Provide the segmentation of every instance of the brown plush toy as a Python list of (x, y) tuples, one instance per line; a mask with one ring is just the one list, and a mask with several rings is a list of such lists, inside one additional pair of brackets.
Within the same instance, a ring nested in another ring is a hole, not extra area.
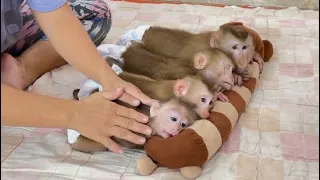
[[(258, 64), (255, 61), (253, 64), (249, 64), (249, 69), (251, 72), (251, 78), (241, 87), (235, 86), (232, 90), (224, 92), (231, 102), (225, 102), (217, 101), (208, 120), (199, 120), (183, 131), (179, 135), (166, 139), (155, 136), (148, 140), (145, 146), (145, 150), (147, 155), (137, 160), (137, 170), (140, 175), (149, 175), (159, 166), (175, 169), (179, 168), (183, 176), (187, 178), (197, 178), (202, 172), (201, 166), (207, 162), (218, 150), (228, 137), (240, 115), (245, 109), (251, 98), (251, 96), (255, 89), (260, 72)], [(273, 53), (272, 44), (266, 40), (262, 40), (256, 32), (242, 25), (242, 23), (234, 22), (229, 23), (246, 29), (254, 39), (255, 49), (265, 61), (269, 61)]]

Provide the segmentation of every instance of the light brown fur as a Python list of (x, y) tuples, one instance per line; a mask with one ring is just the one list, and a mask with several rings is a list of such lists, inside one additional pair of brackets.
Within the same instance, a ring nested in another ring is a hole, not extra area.
[[(255, 49), (252, 36), (245, 30), (235, 25), (227, 24), (220, 27), (218, 31), (209, 31), (197, 33), (192, 33), (184, 30), (167, 28), (155, 26), (150, 27), (144, 34), (142, 41), (146, 49), (151, 52), (165, 57), (176, 58), (189, 58), (193, 56), (197, 53), (203, 51), (216, 48), (222, 51), (232, 58), (233, 61), (236, 66), (235, 73), (241, 75), (245, 81), (250, 75), (247, 69), (249, 63), (250, 63), (255, 59), (259, 64), (263, 63), (260, 58), (253, 58), (259, 56), (255, 53)], [(241, 81), (236, 83), (241, 86), (242, 81), (238, 76), (237, 80)], [(234, 45), (238, 49), (232, 49)]]
[[(234, 80), (232, 76), (232, 70), (234, 66), (231, 59), (222, 52), (216, 49), (208, 49), (204, 51), (199, 52), (191, 57), (185, 59), (171, 58), (166, 58), (146, 50), (143, 44), (135, 42), (123, 53), (122, 57), (125, 61), (124, 70), (125, 71), (136, 74), (143, 75), (156, 80), (173, 80), (180, 79), (186, 76), (191, 75), (195, 76), (200, 75), (205, 83), (211, 86), (217, 85), (222, 86), (226, 89), (230, 89), (234, 84)], [(227, 71), (225, 68), (229, 67)]]
[[(187, 76), (181, 79), (175, 80), (155, 80), (142, 75), (133, 74), (125, 71), (121, 73), (120, 72), (119, 77), (128, 82), (130, 82), (140, 89), (142, 92), (151, 98), (161, 101), (168, 101), (170, 98), (175, 97), (179, 98), (184, 101), (192, 105), (200, 118), (207, 118), (209, 112), (213, 105), (213, 103), (216, 99), (215, 95), (213, 90), (208, 88), (207, 84), (203, 82), (201, 77), (197, 76)], [(205, 102), (200, 101), (205, 99)]]

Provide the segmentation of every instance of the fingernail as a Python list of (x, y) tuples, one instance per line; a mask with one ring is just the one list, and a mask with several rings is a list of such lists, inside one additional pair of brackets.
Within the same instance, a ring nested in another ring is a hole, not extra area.
[(144, 122), (148, 122), (149, 118), (148, 117), (144, 117), (143, 120)]
[(123, 154), (124, 152), (121, 148), (120, 150), (119, 148), (118, 153)]
[(123, 89), (120, 87), (121, 88), (117, 88), (116, 91), (119, 92)]
[(151, 128), (147, 128), (149, 129), (146, 129), (146, 132), (149, 136), (152, 132), (152, 129)]
[(146, 138), (140, 138), (140, 142), (143, 144), (144, 142), (145, 144)]
[(140, 104), (140, 101), (138, 100), (134, 100), (133, 103), (136, 107), (137, 106)]

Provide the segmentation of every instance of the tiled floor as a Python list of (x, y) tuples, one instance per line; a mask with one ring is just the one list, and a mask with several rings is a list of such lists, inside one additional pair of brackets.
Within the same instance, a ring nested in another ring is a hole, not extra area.
[[(113, 28), (103, 43), (115, 43), (125, 31), (146, 24), (156, 24), (171, 27), (183, 28), (195, 32), (211, 29), (215, 30), (222, 24), (229, 21), (240, 21), (259, 32), (262, 37), (271, 41), (274, 46), (274, 56), (266, 65), (260, 81), (250, 103), (233, 130), (227, 141), (219, 151), (203, 167), (203, 172), (198, 180), (254, 180), (314, 180), (319, 179), (319, 57), (319, 12), (309, 11), (300, 11), (294, 8), (281, 10), (261, 9), (244, 9), (232, 7), (221, 8), (217, 7), (159, 4), (138, 4), (119, 2), (108, 2), (113, 12)], [(91, 180), (106, 179), (110, 180), (141, 179), (152, 180), (169, 179), (180, 180), (184, 179), (178, 171), (173, 169), (159, 168), (150, 176), (139, 176), (136, 172), (136, 160), (143, 155), (143, 151), (127, 150), (124, 155), (107, 152), (88, 154), (72, 151), (67, 142), (65, 132), (49, 129), (17, 128), (3, 127), (1, 131), (1, 179), (82, 179)], [(77, 87), (81, 80), (86, 78), (67, 65), (47, 73), (37, 80), (32, 88), (32, 92), (67, 98), (71, 98), (73, 89)], [(75, 82), (75, 76), (80, 81)]]
[(266, 7), (286, 8), (287, 7), (297, 7), (303, 9), (319, 10), (319, 1), (317, 0), (303, 0), (305, 1), (297, 0), (293, 0), (285, 1), (287, 0), (282, 1), (268, 0), (113, 0), (116, 1), (139, 2), (147, 2), (156, 3), (160, 2), (175, 3), (179, 3), (200, 4), (206, 4), (225, 5), (232, 5), (245, 6)]

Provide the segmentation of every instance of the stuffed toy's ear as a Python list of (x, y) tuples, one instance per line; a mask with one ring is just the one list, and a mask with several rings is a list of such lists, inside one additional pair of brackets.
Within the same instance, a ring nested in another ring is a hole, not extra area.
[(264, 56), (263, 58), (265, 62), (268, 62), (271, 58), (273, 54), (273, 46), (271, 42), (267, 40), (263, 40), (264, 48)]

